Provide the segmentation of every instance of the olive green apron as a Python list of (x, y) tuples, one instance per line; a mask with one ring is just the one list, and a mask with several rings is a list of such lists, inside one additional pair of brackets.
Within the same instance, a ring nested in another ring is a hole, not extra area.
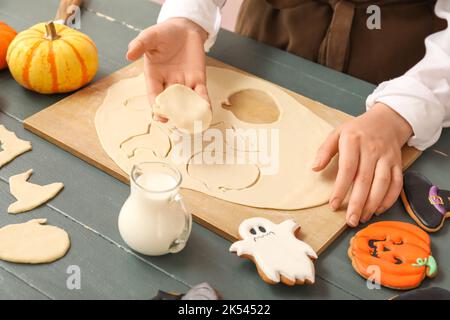
[[(377, 1), (357, 0), (244, 0), (241, 9), (236, 27), (236, 31), (243, 35), (279, 48), (334, 69), (376, 84), (401, 75), (423, 58), (425, 51), (424, 39), (429, 35), (446, 28), (446, 21), (437, 17), (434, 13), (435, 0), (384, 0)], [(369, 5), (378, 5), (380, 9), (380, 29), (369, 29), (366, 22), (374, 13), (366, 13)]]

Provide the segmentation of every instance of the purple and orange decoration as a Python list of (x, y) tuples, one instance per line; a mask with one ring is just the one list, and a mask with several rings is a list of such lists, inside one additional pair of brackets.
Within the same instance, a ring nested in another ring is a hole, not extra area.
[(415, 221), (420, 227), (429, 232), (435, 232), (441, 229), (446, 218), (450, 216), (450, 190), (440, 190), (438, 186), (433, 185), (428, 179), (419, 173), (414, 171), (407, 171), (404, 176), (404, 186), (401, 194), (401, 198), (407, 212)]

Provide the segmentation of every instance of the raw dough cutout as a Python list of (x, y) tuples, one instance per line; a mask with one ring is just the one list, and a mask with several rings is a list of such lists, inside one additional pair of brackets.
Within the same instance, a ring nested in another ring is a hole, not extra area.
[(155, 157), (165, 158), (169, 152), (171, 148), (171, 142), (167, 134), (156, 122), (152, 122), (148, 129), (148, 133), (141, 135), (135, 136), (128, 139), (121, 144), (121, 148), (126, 155), (130, 158), (133, 157), (137, 149), (148, 149), (153, 153)]
[(223, 108), (232, 112), (237, 119), (244, 122), (257, 124), (270, 123), (277, 121), (280, 115), (278, 107), (270, 95), (260, 90), (247, 89), (235, 93), (228, 97), (228, 98), (222, 105)]
[[(158, 157), (159, 143), (136, 136), (148, 134), (149, 127), (152, 123), (150, 107), (142, 109), (133, 105), (140, 105), (139, 99), (129, 99), (127, 105), (122, 104), (129, 97), (138, 97), (146, 94), (144, 74), (119, 81), (110, 87), (104, 100), (97, 110), (95, 124), (98, 135), (104, 149), (122, 170), (129, 174), (134, 164), (147, 161), (163, 161), (175, 165), (183, 176), (182, 187), (198, 191), (228, 201), (248, 206), (286, 210), (293, 210), (311, 207), (326, 203), (330, 198), (338, 165), (334, 159), (324, 172), (316, 173), (311, 170), (316, 151), (328, 135), (333, 130), (332, 126), (316, 115), (279, 87), (263, 80), (226, 69), (214, 67), (207, 67), (207, 84), (213, 115), (212, 126), (200, 136), (204, 138), (209, 135), (210, 141), (201, 140), (202, 150), (194, 150), (192, 138), (190, 154), (180, 160), (178, 153), (180, 144), (171, 133), (169, 124), (159, 124), (163, 132), (169, 137), (171, 146), (165, 158)], [(252, 123), (240, 120), (233, 112), (222, 107), (223, 102), (229, 100), (236, 103), (236, 111), (242, 101), (239, 92), (249, 92), (259, 97), (271, 96), (271, 101), (258, 104), (255, 108), (262, 106), (270, 110), (270, 119), (263, 117), (264, 123)], [(244, 164), (248, 172), (236, 166), (207, 165), (193, 167), (188, 166), (190, 158), (199, 152), (230, 152), (230, 150), (256, 155), (257, 159)], [(244, 141), (242, 148), (227, 140), (220, 149), (209, 146), (216, 136), (222, 133), (231, 128)], [(186, 107), (184, 93), (176, 96), (183, 102), (179, 106)], [(249, 138), (245, 132), (257, 132), (256, 140)], [(274, 172), (269, 174), (267, 169), (273, 164)], [(163, 135), (157, 134), (164, 140)], [(275, 105), (270, 107), (265, 104)], [(269, 164), (265, 163), (269, 159)]]
[(210, 128), (212, 129), (216, 129), (220, 131), (224, 138), (229, 133), (229, 137), (225, 141), (227, 147), (237, 151), (248, 152), (258, 152), (258, 141), (257, 137), (249, 135), (245, 135), (245, 132), (241, 132), (237, 131), (235, 127), (233, 127), (230, 123), (220, 122), (211, 125)]
[[(259, 169), (257, 165), (247, 163), (245, 164), (227, 164), (225, 160), (226, 155), (223, 152), (218, 158), (223, 158), (223, 163), (213, 163), (209, 165), (205, 165), (204, 158), (205, 156), (210, 158), (212, 157), (216, 158), (215, 153), (209, 154), (203, 152), (194, 155), (187, 165), (187, 169), (188, 173), (192, 178), (197, 180), (204, 184), (209, 189), (216, 189), (225, 192), (231, 190), (242, 190), (250, 187), (256, 183), (260, 175)], [(235, 178), (239, 176), (239, 180)]]
[(178, 84), (174, 84), (165, 89), (163, 92), (156, 97), (153, 107), (153, 112), (154, 114), (168, 119), (179, 130), (193, 134), (196, 129), (194, 125), (195, 122), (201, 122), (202, 128), (201, 132), (209, 128), (212, 118), (212, 111), (209, 103), (189, 87)]
[(66, 231), (55, 226), (45, 225), (47, 219), (34, 219), (25, 223), (8, 225), (0, 228), (0, 259), (10, 262), (32, 264), (49, 263), (58, 260), (66, 254), (70, 246), (70, 240)]
[(4, 165), (11, 161), (18, 156), (32, 149), (31, 142), (20, 139), (16, 136), (14, 132), (8, 130), (2, 125), (0, 125), (0, 141), (1, 145), (0, 158), (0, 169)]
[(20, 174), (9, 177), (10, 190), (11, 194), (18, 200), (8, 207), (8, 213), (22, 213), (33, 209), (45, 203), (57, 195), (64, 186), (62, 183), (54, 183), (43, 186), (31, 183), (27, 181), (33, 171), (32, 169)]

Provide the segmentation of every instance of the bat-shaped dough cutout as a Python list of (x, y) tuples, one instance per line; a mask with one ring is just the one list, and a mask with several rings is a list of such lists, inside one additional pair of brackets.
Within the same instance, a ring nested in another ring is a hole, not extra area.
[(236, 252), (238, 256), (250, 259), (255, 263), (259, 274), (264, 281), (270, 284), (275, 284), (281, 282), (288, 285), (303, 284), (313, 284), (315, 280), (315, 271), (312, 259), (317, 259), (317, 255), (313, 249), (306, 243), (296, 238), (295, 234), (299, 226), (294, 220), (286, 220), (279, 224), (276, 224), (267, 219), (258, 217), (254, 217), (243, 221), (239, 227), (239, 234), (242, 240), (233, 243), (229, 251)]
[(16, 136), (14, 132), (8, 130), (2, 125), (0, 125), (0, 141), (2, 149), (0, 153), (0, 167), (1, 167), (23, 153), (28, 151), (32, 149), (31, 142), (20, 139)]
[(18, 200), (8, 207), (8, 213), (22, 213), (33, 209), (43, 204), (57, 195), (64, 186), (63, 183), (54, 183), (43, 186), (31, 183), (27, 181), (34, 170), (31, 169), (23, 173), (9, 177), (10, 190), (11, 194)]

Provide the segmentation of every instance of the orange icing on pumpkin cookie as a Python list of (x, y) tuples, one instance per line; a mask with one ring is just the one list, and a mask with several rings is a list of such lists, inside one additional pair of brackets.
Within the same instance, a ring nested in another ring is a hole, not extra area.
[(437, 269), (435, 261), (431, 255), (430, 238), (427, 233), (414, 225), (407, 223), (391, 221), (385, 221), (374, 223), (360, 231), (353, 237), (350, 243), (349, 253), (353, 266), (358, 273), (365, 278), (373, 277), (373, 266), (379, 267), (380, 273), (380, 277), (379, 281), (381, 285), (398, 289), (410, 289), (418, 286), (426, 276), (433, 277), (436, 273)]

